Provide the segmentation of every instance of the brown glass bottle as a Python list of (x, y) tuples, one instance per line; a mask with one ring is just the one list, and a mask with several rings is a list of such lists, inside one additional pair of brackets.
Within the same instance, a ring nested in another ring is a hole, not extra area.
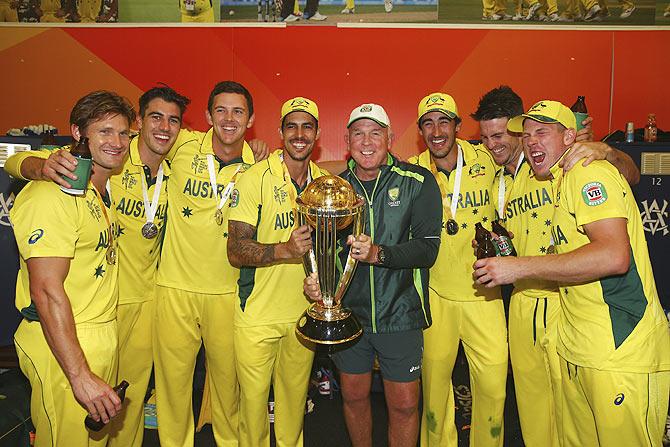
[(55, 138), (55, 134), (56, 130), (52, 129), (53, 130), (48, 130), (44, 132), (43, 137), (41, 142), (41, 146), (44, 146), (53, 147), (57, 146), (57, 142)]
[[(84, 422), (86, 427), (90, 430), (97, 432), (103, 429), (106, 424), (102, 420), (98, 421), (95, 420), (88, 415), (87, 415)], [(124, 402), (126, 389), (128, 388), (129, 384), (127, 381), (124, 380), (117, 385), (117, 386), (113, 388), (119, 397), (122, 403)]]
[(655, 114), (648, 114), (648, 121), (645, 127), (644, 132), (644, 141), (650, 143), (657, 142), (657, 128)]
[(493, 241), (491, 233), (482, 226), (481, 221), (475, 225), (475, 239), (477, 243), (476, 254), (477, 259), (480, 259), (497, 256), (495, 245)]
[(514, 247), (510, 236), (508, 232), (502, 225), (498, 220), (494, 220), (492, 224), (492, 231), (498, 235), (498, 239), (494, 241), (498, 247), (498, 252), (500, 256), (517, 256), (517, 253)]
[(581, 113), (588, 114), (587, 108), (585, 102), (585, 96), (578, 96), (576, 101), (571, 107), (571, 111)]
[(87, 137), (82, 136), (79, 141), (74, 144), (70, 152), (73, 156), (85, 159), (92, 159), (92, 155), (89, 146), (89, 141)]

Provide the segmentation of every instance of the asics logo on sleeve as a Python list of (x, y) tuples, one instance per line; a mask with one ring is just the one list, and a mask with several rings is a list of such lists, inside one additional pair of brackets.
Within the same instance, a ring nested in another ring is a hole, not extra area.
[(29, 237), (28, 242), (31, 245), (35, 244), (39, 239), (41, 239), (44, 234), (44, 230), (42, 229), (38, 229), (33, 231)]

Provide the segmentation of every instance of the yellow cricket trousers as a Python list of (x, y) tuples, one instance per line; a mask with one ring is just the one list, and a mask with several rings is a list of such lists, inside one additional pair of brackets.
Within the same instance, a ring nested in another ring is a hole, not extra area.
[(578, 366), (561, 359), (562, 398), (562, 412), (563, 424), (561, 445), (565, 447), (610, 446), (661, 447), (668, 407), (668, 398), (670, 391), (670, 371), (647, 373), (637, 373), (604, 371)]
[(549, 298), (532, 298), (516, 292), (512, 297), (509, 312), (509, 345), (518, 410), (525, 447), (558, 447), (560, 419), (560, 405), (561, 400), (560, 385), (560, 361), (556, 350), (557, 332), (556, 324), (560, 314), (560, 299), (556, 293)]
[(192, 402), (192, 385), (197, 354), (203, 342), (206, 354), (206, 367), (209, 375), (212, 407), (212, 422), (215, 441), (219, 447), (238, 446), (238, 414), (239, 388), (235, 368), (235, 358), (233, 342), (233, 315), (237, 299), (236, 294), (202, 294), (158, 286), (155, 301), (155, 315), (153, 336), (156, 392), (156, 406), (159, 436), (162, 447), (192, 447), (194, 442), (194, 426)]
[(470, 433), (470, 447), (501, 447), (503, 443), (503, 419), (508, 361), (508, 350), (505, 315), (502, 300), (463, 302), (443, 299), (430, 288), (430, 302), (433, 325), (424, 331), (424, 346), (422, 374), (423, 400), (423, 411), (421, 427), (421, 447), (447, 446), (456, 447), (458, 443), (455, 422), (455, 403), (451, 379), (460, 340), (462, 341), (469, 366), (472, 398), (472, 421)]
[[(107, 442), (108, 428), (96, 433), (90, 433), (85, 427), (84, 422), (87, 412), (75, 399), (71, 386), (46, 341), (39, 322), (23, 320), (20, 324), (14, 338), (21, 369), (31, 383), (31, 417), (36, 430), (35, 447), (104, 447)], [(113, 387), (117, 372), (117, 326), (115, 320), (107, 323), (84, 323), (76, 326), (77, 338), (91, 371)]]
[(126, 392), (125, 402), (123, 412), (113, 420), (113, 424), (108, 443), (108, 447), (141, 447), (144, 433), (144, 400), (150, 379), (153, 360), (152, 345), (152, 326), (154, 314), (154, 301), (146, 301), (138, 303), (120, 304), (117, 309), (119, 359), (118, 378), (117, 383), (123, 380), (128, 381), (130, 385)]
[(237, 370), (240, 383), (240, 447), (263, 447), (270, 446), (268, 412), (268, 396), (271, 383), (274, 391), (274, 430), (278, 447), (297, 447), (303, 445), (303, 427), (306, 399), (314, 353), (299, 341), (295, 332), (295, 323), (280, 323), (269, 325), (246, 327), (235, 327), (235, 347), (237, 355)]

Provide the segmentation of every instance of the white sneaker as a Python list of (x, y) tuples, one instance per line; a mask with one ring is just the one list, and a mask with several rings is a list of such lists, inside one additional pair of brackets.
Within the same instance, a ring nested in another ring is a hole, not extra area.
[(537, 12), (541, 7), (541, 4), (538, 2), (530, 6), (528, 13), (525, 20), (529, 20), (527, 21), (533, 20)]
[(524, 19), (524, 16), (520, 13), (516, 13), (512, 18), (513, 21), (520, 21)]
[(308, 20), (315, 21), (325, 21), (327, 18), (327, 16), (320, 14), (317, 10), (317, 12), (308, 18)]
[(663, 15), (663, 16), (667, 18), (668, 17), (670, 17), (670, 10), (666, 10)]
[(341, 12), (341, 14), (354, 14), (355, 12), (355, 8), (347, 8), (345, 7)]
[(283, 19), (282, 21), (286, 23), (295, 22), (300, 20), (300, 17), (297, 16), (293, 14), (290, 14), (290, 15)]
[(512, 16), (502, 13), (504, 14), (501, 14), (495, 13), (491, 15), (489, 19), (495, 21), (505, 20), (509, 20), (512, 19)]
[(391, 12), (393, 8), (393, 4), (392, 0), (384, 0), (384, 8), (387, 14)]
[(557, 14), (559, 13), (553, 13), (548, 16), (548, 21), (553, 22), (559, 22), (561, 21), (561, 17)]
[(601, 7), (597, 4), (595, 4), (595, 5), (591, 7), (584, 17), (585, 22), (586, 21), (595, 21), (600, 20), (599, 13), (601, 11)]
[(620, 15), (620, 18), (625, 19), (629, 18), (636, 9), (636, 8), (633, 4), (633, 6), (624, 10), (623, 11)]

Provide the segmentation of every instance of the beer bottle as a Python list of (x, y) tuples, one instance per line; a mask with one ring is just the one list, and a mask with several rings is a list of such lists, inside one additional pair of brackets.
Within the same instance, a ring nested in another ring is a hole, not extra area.
[(43, 135), (42, 140), (40, 144), (40, 146), (45, 147), (56, 147), (57, 143), (55, 137), (55, 129), (49, 129), (51, 130), (47, 130), (41, 135)]
[(82, 136), (78, 142), (74, 146), (71, 150), (70, 153), (74, 156), (81, 159), (92, 159), (92, 155), (89, 146), (89, 142), (87, 137)]
[(582, 123), (588, 116), (587, 108), (585, 102), (585, 96), (578, 96), (576, 102), (571, 106), (571, 110), (574, 114), (576, 119), (576, 126), (577, 126), (576, 130), (580, 130), (584, 127)]
[[(90, 430), (97, 432), (103, 429), (106, 424), (102, 420), (98, 421), (95, 420), (88, 415), (87, 415), (84, 422), (86, 427)], [(123, 381), (113, 388), (119, 397), (122, 403), (124, 402), (126, 389), (128, 388), (129, 384), (127, 381), (123, 380)]]
[(501, 224), (498, 220), (494, 220), (492, 224), (492, 231), (498, 235), (498, 239), (495, 241), (498, 247), (498, 251), (501, 256), (517, 256), (517, 253), (514, 247), (510, 236), (508, 232)]
[(477, 243), (476, 254), (477, 259), (481, 259), (491, 257), (496, 257), (497, 255), (496, 249), (493, 241), (491, 233), (482, 226), (481, 222), (478, 222), (475, 226), (475, 239)]
[(657, 142), (657, 128), (656, 123), (655, 114), (648, 114), (648, 121), (645, 127), (644, 132), (644, 141), (650, 143)]

